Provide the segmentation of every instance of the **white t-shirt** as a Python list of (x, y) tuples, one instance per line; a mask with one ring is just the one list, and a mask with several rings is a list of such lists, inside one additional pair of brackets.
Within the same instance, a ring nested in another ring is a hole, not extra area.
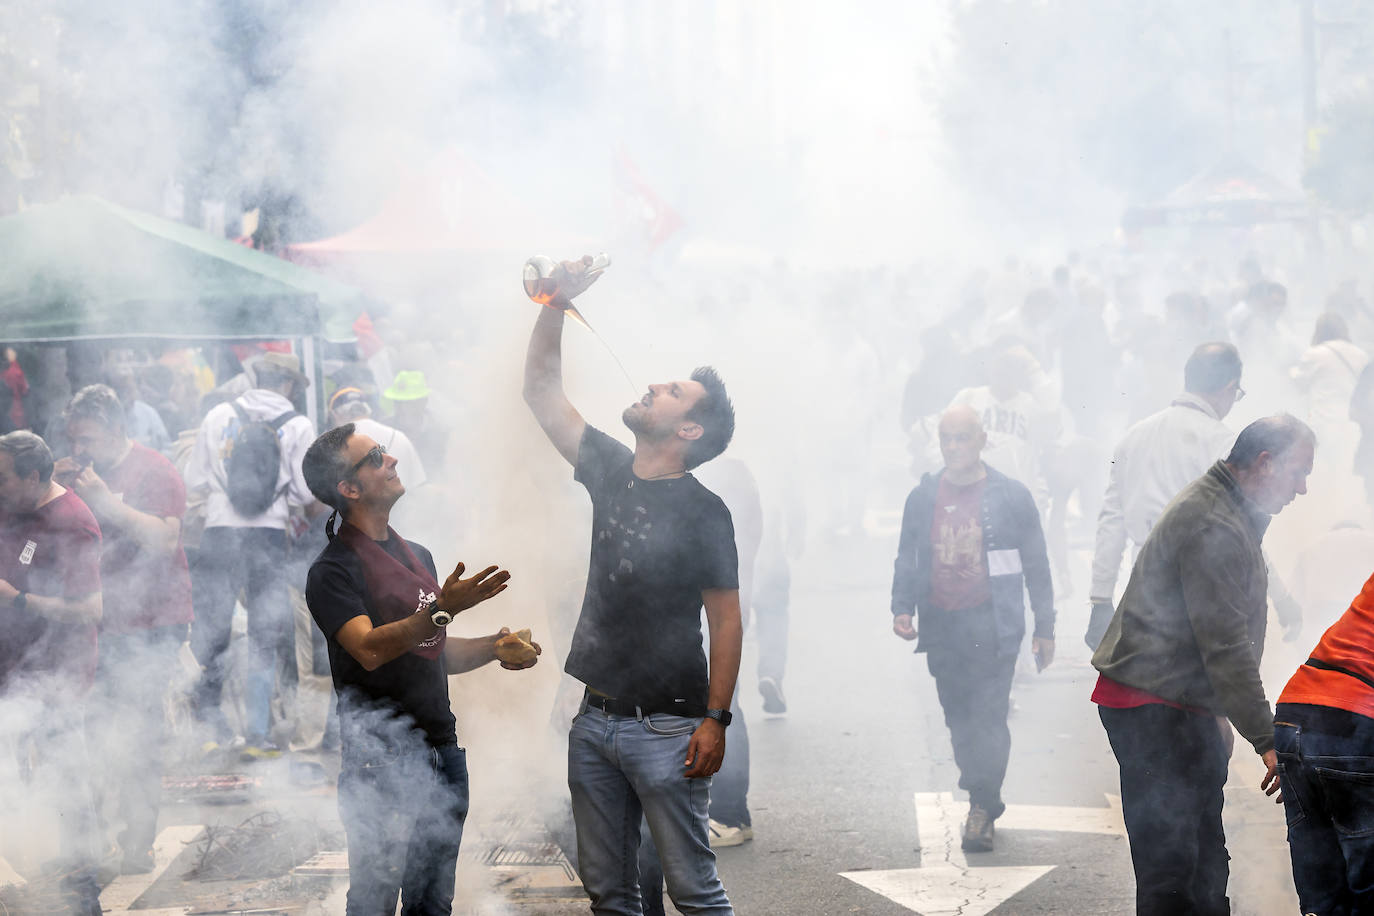
[[(1006, 400), (996, 398), (987, 385), (960, 390), (951, 401), (950, 406), (970, 406), (981, 418), (988, 442), (980, 456), (986, 464), (1022, 483), (1030, 490), (1042, 515), (1048, 504), (1048, 486), (1040, 465), (1040, 456), (1059, 436), (1058, 418), (1030, 393), (1021, 392)], [(938, 450), (938, 437), (932, 447)]]

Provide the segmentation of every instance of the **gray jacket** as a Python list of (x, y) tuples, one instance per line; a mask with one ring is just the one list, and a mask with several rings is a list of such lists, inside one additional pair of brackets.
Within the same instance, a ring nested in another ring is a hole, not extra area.
[(1225, 462), (1217, 462), (1202, 477), (1187, 486), (1168, 506), (1142, 546), (1120, 604), (1092, 660), (1094, 667), (1112, 680), (1180, 704), (1226, 716), (1261, 755), (1273, 747), (1272, 715), (1258, 671), (1267, 619), (1267, 575), (1260, 544), (1271, 517), (1245, 497)]

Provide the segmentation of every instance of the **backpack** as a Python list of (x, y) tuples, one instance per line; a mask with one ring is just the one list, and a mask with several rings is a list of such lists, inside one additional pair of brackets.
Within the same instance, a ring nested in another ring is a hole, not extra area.
[(226, 474), (226, 493), (233, 509), (242, 517), (253, 518), (267, 511), (276, 500), (281, 461), (281, 450), (277, 432), (298, 413), (291, 409), (271, 421), (253, 420), (236, 399), (230, 403), (240, 419), (240, 426), (225, 464)]

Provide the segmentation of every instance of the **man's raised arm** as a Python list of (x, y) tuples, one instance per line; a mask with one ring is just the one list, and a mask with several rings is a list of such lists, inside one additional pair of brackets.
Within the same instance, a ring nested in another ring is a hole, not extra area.
[(529, 343), (525, 366), (523, 395), (538, 423), (563, 457), (571, 464), (576, 465), (580, 444), (586, 425), (585, 420), (568, 399), (563, 388), (561, 361), (561, 339), (565, 318), (562, 309), (541, 307)]

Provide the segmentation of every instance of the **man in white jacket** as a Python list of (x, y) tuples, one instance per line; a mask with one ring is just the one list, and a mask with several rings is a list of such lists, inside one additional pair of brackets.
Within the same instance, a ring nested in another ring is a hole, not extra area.
[(1228, 453), (1236, 436), (1222, 421), (1245, 392), (1240, 386), (1242, 363), (1239, 352), (1232, 344), (1216, 342), (1198, 345), (1184, 365), (1184, 390), (1169, 406), (1131, 426), (1115, 448), (1108, 483), (1099, 516), (1090, 595), (1092, 613), (1085, 641), (1095, 649), (1112, 617), (1115, 588), (1128, 539), (1138, 549), (1161, 514), (1175, 495)]
[[(244, 759), (280, 756), (280, 750), (269, 738), (270, 704), (275, 692), (279, 657), (294, 660), (294, 628), (284, 575), (290, 509), (318, 507), (301, 473), (303, 456), (317, 434), (310, 419), (294, 412), (291, 395), (308, 383), (295, 356), (268, 352), (256, 363), (255, 387), (210, 411), (201, 424), (185, 477), (188, 492), (200, 491), (206, 496), (206, 528), (191, 565), (194, 618), (190, 647), (204, 670), (191, 698), (196, 718), (211, 727), (215, 743), (225, 743), (234, 736), (220, 709), (234, 605), (241, 589), (248, 614), (249, 662), (244, 677)], [(244, 444), (243, 429), (257, 423), (266, 424), (276, 435), (279, 456), (275, 485), (265, 509), (246, 516), (230, 497), (231, 453)]]

